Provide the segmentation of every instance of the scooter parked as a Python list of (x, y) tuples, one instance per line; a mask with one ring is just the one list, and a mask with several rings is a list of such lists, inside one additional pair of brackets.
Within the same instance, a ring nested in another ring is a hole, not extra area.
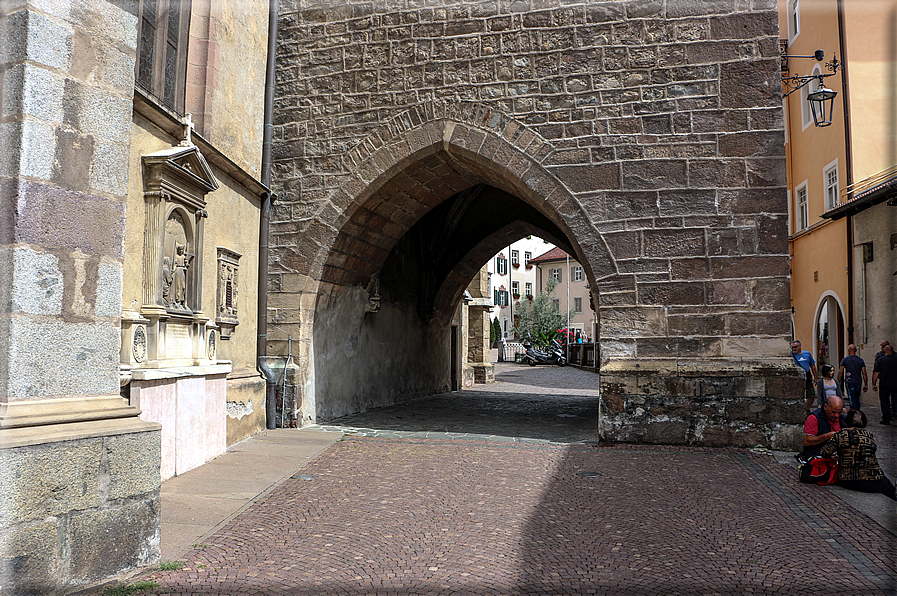
[(548, 353), (534, 348), (529, 340), (523, 342), (523, 346), (526, 349), (524, 358), (530, 366), (535, 366), (538, 364), (556, 364), (560, 366), (565, 366), (567, 361), (564, 353), (564, 349), (562, 344), (556, 340), (552, 340)]

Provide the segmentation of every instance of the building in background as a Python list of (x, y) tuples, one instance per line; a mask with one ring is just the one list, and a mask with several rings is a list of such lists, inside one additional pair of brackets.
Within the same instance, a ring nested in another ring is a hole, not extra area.
[[(808, 97), (819, 85), (818, 78), (785, 98), (787, 168), (790, 213), (791, 293), (794, 334), (819, 362), (836, 365), (846, 354), (846, 345), (854, 342), (869, 366), (881, 340), (895, 341), (897, 329), (892, 300), (897, 290), (897, 123), (895, 41), (897, 26), (897, 4), (889, 1), (847, 2), (824, 0), (809, 2), (779, 0), (781, 44), (789, 58), (783, 60), (783, 76), (824, 74), (824, 85), (836, 92), (829, 126), (816, 126)], [(812, 56), (817, 49), (825, 52), (823, 61), (789, 56)]]
[(570, 312), (571, 316), (569, 326), (570, 331), (577, 331), (588, 336), (590, 340), (595, 338), (597, 330), (597, 318), (591, 304), (589, 286), (582, 265), (562, 249), (555, 247), (532, 259), (531, 263), (535, 265), (537, 281), (537, 292), (546, 292), (549, 279), (558, 283), (552, 294), (552, 299), (562, 313)]
[(493, 305), (490, 317), (499, 319), (504, 339), (514, 338), (516, 304), (521, 300), (533, 298), (538, 290), (536, 269), (531, 261), (535, 255), (541, 254), (554, 246), (549, 242), (534, 236), (528, 236), (513, 243), (494, 256), (487, 264), (488, 280), (489, 278), (488, 294), (492, 297)]

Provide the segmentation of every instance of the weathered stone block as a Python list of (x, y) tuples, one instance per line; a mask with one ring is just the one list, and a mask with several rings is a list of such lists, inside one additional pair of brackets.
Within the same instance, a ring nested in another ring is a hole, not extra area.
[(775, 79), (779, 76), (775, 69), (765, 61), (739, 61), (726, 63), (721, 65), (720, 86), (720, 100), (723, 107), (736, 108), (772, 107), (774, 103), (781, 100), (781, 83)]
[(0, 535), (0, 584), (12, 594), (20, 595), (35, 595), (55, 593), (63, 574), (57, 557), (58, 535), (57, 521), (53, 518), (33, 525), (21, 526)]
[(126, 570), (158, 563), (161, 555), (160, 544), (161, 534), (159, 522), (161, 502), (158, 493), (143, 499), (135, 500), (115, 509), (100, 510), (74, 515), (71, 520), (71, 533), (68, 544), (70, 550), (71, 570), (72, 577), (85, 584), (112, 576)]
[(638, 288), (639, 304), (652, 305), (699, 305), (705, 303), (705, 285), (701, 282), (665, 282), (663, 283), (639, 283)]
[(656, 422), (649, 422), (646, 426), (644, 432), (644, 442), (656, 444), (683, 445), (689, 443), (688, 438), (689, 424), (685, 422), (671, 421), (660, 421)]

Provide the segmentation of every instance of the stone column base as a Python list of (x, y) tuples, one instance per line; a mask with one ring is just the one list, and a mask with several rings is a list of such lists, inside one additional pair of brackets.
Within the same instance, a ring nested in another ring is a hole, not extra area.
[(67, 592), (140, 567), (157, 564), (160, 558), (160, 426), (133, 418), (0, 430), (0, 584), (16, 593), (53, 594)]
[(599, 435), (601, 440), (611, 442), (752, 447), (759, 445), (779, 450), (798, 451), (802, 449), (802, 425), (805, 415), (803, 396), (804, 381), (802, 373), (787, 357), (763, 360), (728, 359), (692, 361), (674, 360), (616, 360), (602, 365), (600, 378), (601, 398), (599, 417)]
[(495, 382), (494, 371), (494, 366), (490, 363), (480, 363), (476, 364), (470, 365), (474, 373), (474, 384), (491, 384)]

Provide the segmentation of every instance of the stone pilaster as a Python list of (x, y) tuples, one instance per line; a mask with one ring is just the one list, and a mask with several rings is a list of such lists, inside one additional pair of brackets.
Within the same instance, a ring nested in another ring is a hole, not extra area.
[(112, 3), (88, 0), (76, 10), (71, 3), (43, 3), (39, 12), (24, 3), (0, 12), (0, 71), (3, 77), (3, 122), (0, 126), (0, 221), (0, 397), (0, 584), (13, 593), (59, 593), (159, 559), (159, 425), (138, 420), (138, 410), (119, 396), (120, 320), (129, 150), (136, 41), (136, 17)]

